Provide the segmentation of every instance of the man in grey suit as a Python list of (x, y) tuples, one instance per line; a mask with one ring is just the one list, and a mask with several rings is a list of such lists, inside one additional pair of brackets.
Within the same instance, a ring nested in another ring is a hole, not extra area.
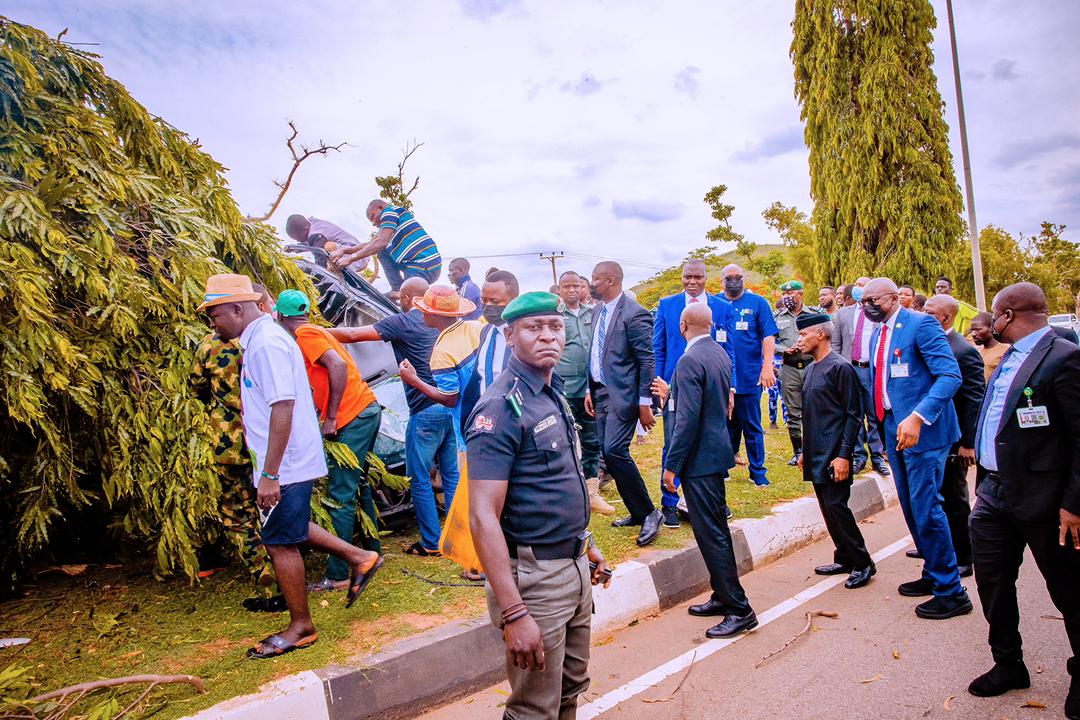
[(861, 303), (862, 291), (869, 278), (861, 277), (849, 291), (856, 303), (840, 309), (834, 318), (835, 329), (831, 341), (832, 349), (854, 365), (862, 388), (862, 398), (865, 417), (861, 427), (853, 458), (852, 476), (857, 475), (865, 468), (868, 458), (866, 446), (869, 446), (869, 457), (875, 470), (883, 475), (890, 475), (886, 464), (884, 448), (876, 420), (872, 418), (873, 400), (871, 380), (869, 340), (875, 324), (865, 319)]
[(726, 421), (729, 415), (729, 393), (731, 385), (731, 362), (726, 352), (710, 336), (713, 326), (712, 312), (705, 304), (691, 304), (681, 313), (680, 330), (687, 343), (686, 350), (677, 363), (668, 397), (667, 387), (661, 378), (656, 379), (654, 388), (667, 405), (669, 414), (674, 420), (664, 464), (663, 482), (669, 491), (673, 490), (675, 477), (681, 477), (694, 535), (709, 571), (712, 595), (705, 603), (687, 608), (692, 616), (722, 616), (722, 621), (705, 632), (708, 638), (730, 637), (757, 627), (758, 620), (740, 583), (726, 516), (725, 480), (735, 461)]
[(612, 523), (616, 527), (642, 526), (636, 542), (640, 547), (653, 543), (659, 533), (663, 515), (655, 506), (629, 450), (638, 421), (648, 431), (654, 424), (651, 384), (655, 374), (652, 340), (652, 318), (648, 311), (624, 293), (622, 288), (623, 274), (621, 265), (605, 260), (593, 269), (590, 292), (597, 301), (593, 309), (593, 339), (589, 357), (589, 390), (585, 400), (585, 411), (595, 417), (605, 463), (629, 512), (628, 516)]

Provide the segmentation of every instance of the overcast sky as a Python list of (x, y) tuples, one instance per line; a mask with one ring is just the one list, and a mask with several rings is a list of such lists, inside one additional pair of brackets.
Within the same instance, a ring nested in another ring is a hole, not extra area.
[[(186, 2), (7, 0), (4, 13), (54, 35), (67, 26), (67, 41), (95, 43), (106, 69), (151, 111), (198, 139), (228, 169), (230, 186), (243, 212), (260, 214), (270, 202), (290, 164), (284, 144), (290, 118), (307, 141), (350, 142), (342, 154), (305, 162), (274, 222), (280, 229), (294, 211), (336, 222), (362, 238), (370, 231), (363, 208), (378, 193), (372, 177), (393, 172), (404, 145), (414, 139), (425, 143), (406, 168), (422, 180), (414, 197), (418, 217), (434, 236), (446, 260), (460, 254), (474, 259), (474, 276), (493, 264), (517, 272), (526, 288), (547, 288), (551, 265), (534, 258), (480, 258), (484, 255), (561, 251), (620, 259), (633, 282), (701, 247), (711, 220), (701, 198), (713, 184), (728, 184), (736, 229), (759, 243), (777, 241), (760, 218), (762, 210), (776, 200), (810, 211), (808, 168), (789, 55), (792, 0), (683, 2), (642, 0), (612, 2), (508, 0)], [(1080, 224), (1080, 1), (961, 0), (955, 3), (979, 222), (1031, 234), (1043, 219), (1068, 224), (1074, 241)], [(935, 35), (936, 70), (950, 128), (957, 126), (944, 0), (933, 0), (940, 23)], [(591, 270), (592, 260), (583, 258), (559, 263), (561, 269)], [(958, 181), (962, 183), (958, 135), (952, 138)]]

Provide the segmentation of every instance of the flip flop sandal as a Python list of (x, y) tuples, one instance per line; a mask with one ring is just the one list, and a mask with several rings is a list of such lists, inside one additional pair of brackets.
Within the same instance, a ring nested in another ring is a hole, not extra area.
[(269, 598), (264, 597), (248, 598), (243, 601), (242, 605), (244, 609), (250, 612), (283, 612), (287, 610), (283, 595), (277, 595)]
[(309, 593), (331, 592), (346, 589), (347, 585), (339, 584), (339, 581), (334, 581), (324, 576), (321, 580), (308, 584), (307, 589)]
[(350, 583), (346, 605), (346, 609), (351, 608), (360, 595), (364, 590), (378, 571), (384, 566), (384, 558), (380, 557), (374, 566), (366, 572), (354, 574)]
[(469, 570), (464, 570), (460, 573), (460, 577), (466, 580), (474, 582), (482, 582), (486, 581), (486, 576), (484, 573), (471, 569)]
[(293, 651), (308, 648), (318, 640), (318, 634), (314, 633), (301, 639), (294, 644), (276, 634), (269, 636), (247, 651), (247, 658), (252, 659), (264, 659), (276, 657)]
[(430, 550), (422, 546), (420, 542), (414, 542), (413, 544), (403, 549), (403, 552), (408, 555), (423, 557), (441, 557), (442, 553), (437, 550)]

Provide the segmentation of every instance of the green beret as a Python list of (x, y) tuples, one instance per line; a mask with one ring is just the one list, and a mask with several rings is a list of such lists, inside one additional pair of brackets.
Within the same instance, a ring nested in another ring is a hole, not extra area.
[(833, 319), (827, 314), (823, 313), (804, 313), (796, 316), (796, 325), (799, 330), (829, 322)]
[(547, 292), (537, 291), (523, 294), (511, 301), (502, 312), (502, 319), (508, 323), (521, 318), (540, 315), (560, 315), (560, 299), (555, 295)]
[(804, 284), (797, 280), (791, 280), (786, 282), (780, 286), (780, 291), (799, 290), (804, 290)]

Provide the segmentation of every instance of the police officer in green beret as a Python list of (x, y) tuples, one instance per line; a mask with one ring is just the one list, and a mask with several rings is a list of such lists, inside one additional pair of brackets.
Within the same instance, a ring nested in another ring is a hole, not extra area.
[(802, 391), (805, 369), (814, 359), (798, 349), (799, 332), (795, 320), (801, 315), (808, 313), (818, 314), (824, 312), (820, 307), (803, 305), (804, 284), (797, 280), (790, 280), (781, 285), (781, 308), (773, 314), (778, 329), (775, 353), (781, 362), (779, 378), (783, 400), (788, 410), (788, 429), (794, 454), (787, 464), (793, 466), (797, 464), (802, 452)]
[(604, 560), (588, 532), (590, 509), (586, 480), (580, 460), (572, 412), (563, 394), (562, 379), (554, 372), (565, 343), (564, 321), (556, 295), (534, 291), (517, 297), (503, 311), (511, 357), (507, 366), (480, 398), (466, 425), (469, 484), (470, 526), (476, 550), (487, 576), (487, 599), (492, 622), (502, 631), (507, 651), (507, 671), (512, 691), (506, 703), (504, 717), (516, 720), (565, 719), (576, 717), (577, 697), (587, 689), (591, 615), (593, 610), (592, 585), (611, 582)]

